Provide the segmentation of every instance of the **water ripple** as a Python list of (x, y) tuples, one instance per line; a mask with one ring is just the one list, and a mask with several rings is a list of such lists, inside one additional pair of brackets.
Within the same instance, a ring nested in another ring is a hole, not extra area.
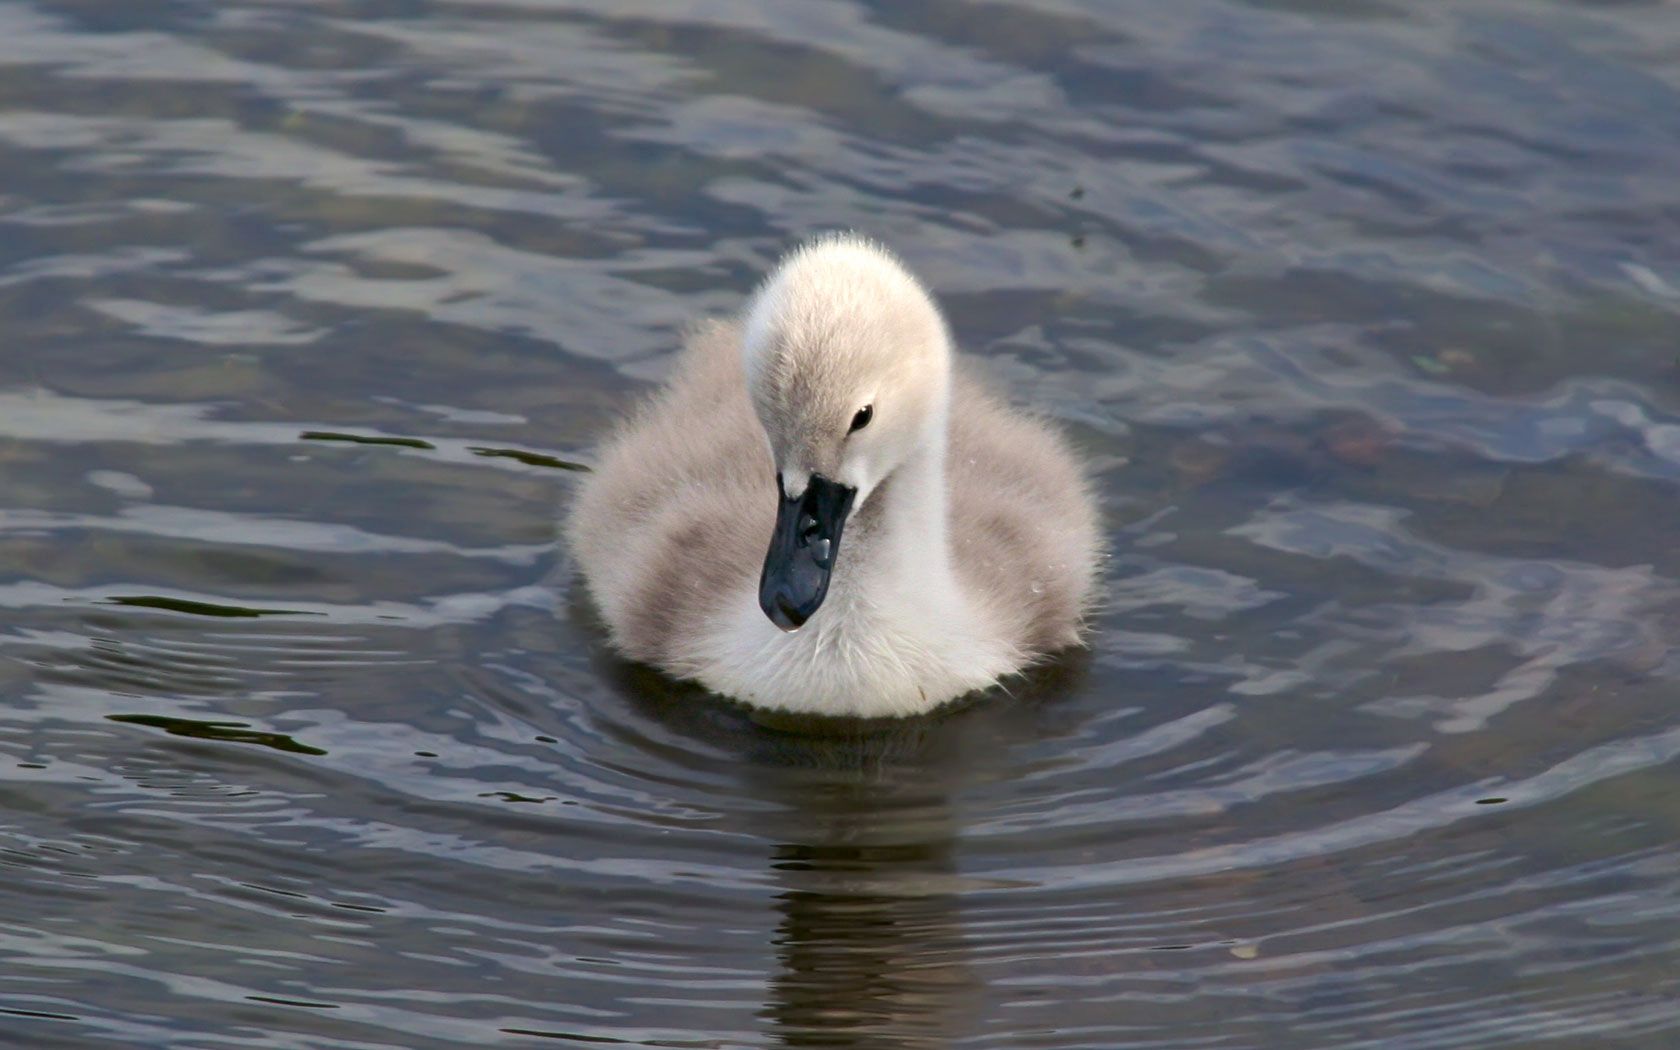
[[(330, 2), (112, 5), (30, 0), (0, 12), (0, 693), (1, 1042), (23, 1046), (442, 1047), (476, 1043), (709, 1047), (1400, 1048), (1668, 1045), (1680, 1027), (1676, 676), (1680, 391), (1676, 387), (1680, 8), (1651, 4), (1050, 0), (947, 4), (477, 0), (375, 11)], [(1114, 539), (1090, 650), (1034, 671), (970, 706), (876, 731), (803, 736), (611, 656), (558, 540), (557, 519), (595, 439), (663, 373), (685, 324), (732, 310), (791, 238), (851, 226), (888, 239), (943, 297), (957, 338), (1000, 387), (1060, 420), (1091, 462)]]

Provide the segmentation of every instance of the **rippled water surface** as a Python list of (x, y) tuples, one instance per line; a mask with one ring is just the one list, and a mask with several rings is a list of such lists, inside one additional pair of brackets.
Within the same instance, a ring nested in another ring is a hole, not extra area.
[[(608, 0), (43, 0), (0, 5), (0, 1044), (21, 1047), (335, 1048), (496, 1046), (1162, 1048), (1675, 1047), (1680, 1037), (1680, 6), (1659, 3), (1109, 0), (890, 3)], [(728, 311), (793, 238), (837, 226), (884, 236), (939, 290), (961, 342), (1013, 395), (1058, 417), (1094, 465), (1114, 546), (1093, 647), (960, 710), (877, 733), (814, 737), (761, 727), (736, 708), (607, 657), (555, 529), (594, 437), (662, 373), (688, 319)]]

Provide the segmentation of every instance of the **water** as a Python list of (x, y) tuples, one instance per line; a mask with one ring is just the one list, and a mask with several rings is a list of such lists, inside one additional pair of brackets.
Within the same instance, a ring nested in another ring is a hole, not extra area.
[[(499, 1046), (1165, 1048), (1670, 1047), (1680, 1040), (1680, 323), (1680, 7), (1655, 3), (1004, 2), (899, 4), (504, 0), (41, 2), (0, 5), (0, 1043), (19, 1047), (326, 1048)], [(798, 736), (606, 656), (555, 529), (593, 439), (661, 373), (688, 319), (732, 310), (778, 250), (803, 233), (848, 225), (884, 235), (940, 290), (960, 340), (1012, 394), (1057, 416), (1094, 464), (1115, 543), (1093, 647), (963, 709), (873, 735)]]

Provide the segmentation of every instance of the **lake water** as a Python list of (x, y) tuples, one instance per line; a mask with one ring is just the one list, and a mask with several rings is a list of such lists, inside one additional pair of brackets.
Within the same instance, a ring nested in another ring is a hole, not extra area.
[[(583, 0), (48, 0), (0, 6), (0, 1044), (19, 1047), (324, 1048), (523, 1046), (966, 1048), (1665, 1048), (1680, 1044), (1680, 131), (1680, 5), (1529, 0), (883, 2)], [(555, 526), (597, 435), (663, 373), (687, 320), (732, 309), (785, 245), (836, 226), (883, 236), (938, 289), (962, 345), (1016, 398), (1056, 416), (1093, 464), (1113, 545), (1092, 647), (962, 709), (877, 732), (813, 736), (761, 727), (736, 708), (607, 656)]]

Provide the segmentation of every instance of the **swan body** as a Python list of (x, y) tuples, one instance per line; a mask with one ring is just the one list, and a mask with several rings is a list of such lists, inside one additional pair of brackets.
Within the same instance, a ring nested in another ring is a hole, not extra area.
[(755, 706), (797, 713), (869, 717), (917, 714), (978, 689), (1080, 640), (1100, 550), (1096, 508), (1078, 463), (1052, 429), (1004, 404), (959, 370), (944, 320), (930, 296), (892, 255), (862, 238), (834, 235), (787, 255), (751, 299), (739, 321), (707, 323), (692, 332), (665, 387), (604, 445), (572, 508), (566, 530), (588, 590), (621, 653)]

